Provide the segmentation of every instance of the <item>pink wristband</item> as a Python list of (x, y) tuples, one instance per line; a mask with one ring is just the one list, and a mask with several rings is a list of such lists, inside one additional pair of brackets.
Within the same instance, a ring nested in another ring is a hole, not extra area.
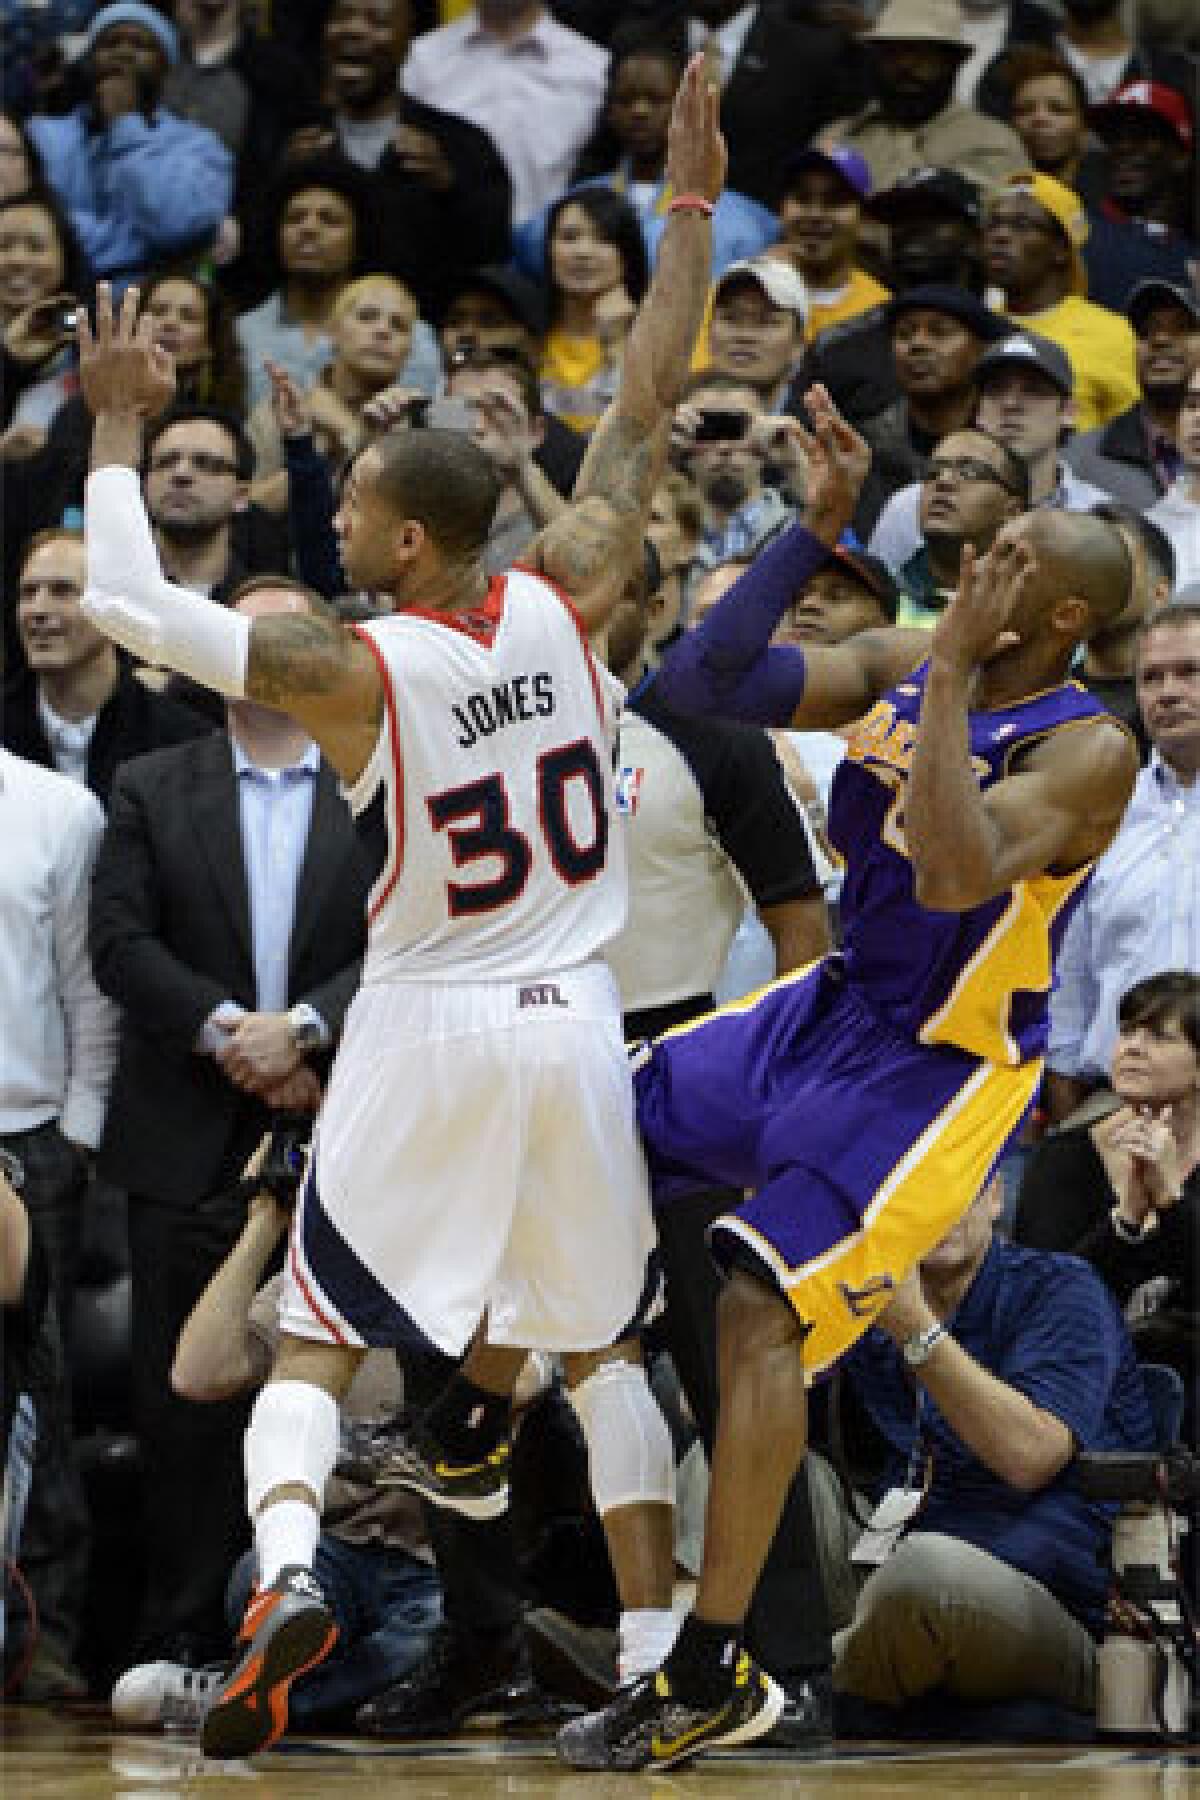
[(682, 194), (669, 201), (667, 209), (667, 213), (686, 212), (696, 212), (710, 218), (715, 211), (714, 204), (699, 194)]

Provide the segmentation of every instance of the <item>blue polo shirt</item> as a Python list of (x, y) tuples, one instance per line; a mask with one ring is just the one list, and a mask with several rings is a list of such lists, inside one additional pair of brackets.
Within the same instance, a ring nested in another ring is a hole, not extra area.
[[(1067, 1425), (1079, 1450), (1147, 1450), (1153, 1448), (1152, 1423), (1142, 1379), (1123, 1319), (1107, 1288), (1091, 1268), (1075, 1256), (1025, 1249), (997, 1239), (949, 1324), (956, 1342), (987, 1370)], [(1038, 1580), (1095, 1634), (1101, 1627), (1107, 1583), (1103, 1557), (1117, 1507), (1090, 1502), (1073, 1489), (1069, 1467), (1035, 1495), (1024, 1494), (998, 1478), (957, 1438), (931, 1399), (905, 1370), (899, 1352), (882, 1332), (874, 1328), (845, 1361), (847, 1375), (892, 1451), (884, 1485), (901, 1485), (912, 1454), (933, 1459), (929, 1494), (910, 1529), (947, 1534), (975, 1545)]]

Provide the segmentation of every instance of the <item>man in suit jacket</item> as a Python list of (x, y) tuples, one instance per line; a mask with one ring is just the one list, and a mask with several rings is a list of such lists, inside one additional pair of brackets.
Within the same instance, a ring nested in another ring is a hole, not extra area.
[(209, 721), (137, 680), (127, 658), (83, 615), (79, 605), (86, 579), (83, 532), (61, 527), (37, 534), (23, 555), (17, 586), (17, 625), (26, 666), (6, 684), (0, 741), (17, 755), (83, 782), (106, 808), (117, 768), (128, 758), (192, 739), (212, 730)]
[[(244, 1208), (230, 1192), (251, 1149), (281, 1109), (313, 1112), (320, 1096), (320, 1078), (359, 978), (370, 870), (333, 776), (310, 742), (284, 716), (242, 702), (229, 707), (228, 731), (136, 759), (119, 770), (93, 885), (90, 937), (98, 984), (124, 1008), (118, 1064), (101, 1152), (101, 1172), (128, 1191), (133, 1320), (134, 1407), (147, 1467), (147, 1588), (138, 1659), (206, 1660), (224, 1652), (221, 1593), (242, 1534), (241, 1411), (237, 1405), (198, 1408), (170, 1396), (168, 1375), (179, 1327), (242, 1228)], [(236, 603), (243, 612), (305, 610), (311, 602), (286, 582), (273, 580), (270, 591), (252, 589)]]
[(775, 0), (748, 7), (738, 0), (636, 0), (623, 11), (632, 33), (650, 27), (693, 51), (710, 45), (714, 66), (718, 60), (722, 89), (721, 121), (729, 151), (728, 188), (746, 193), (776, 211), (781, 196), (785, 167), (795, 152), (835, 117), (855, 112), (866, 100), (864, 68), (848, 33), (803, 21)]

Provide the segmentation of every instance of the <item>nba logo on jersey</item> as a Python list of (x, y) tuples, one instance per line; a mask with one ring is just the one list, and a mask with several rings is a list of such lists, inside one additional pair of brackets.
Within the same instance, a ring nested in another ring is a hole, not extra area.
[(616, 771), (615, 782), (615, 799), (618, 813), (628, 816), (634, 815), (637, 811), (641, 788), (644, 777), (644, 768), (623, 766)]

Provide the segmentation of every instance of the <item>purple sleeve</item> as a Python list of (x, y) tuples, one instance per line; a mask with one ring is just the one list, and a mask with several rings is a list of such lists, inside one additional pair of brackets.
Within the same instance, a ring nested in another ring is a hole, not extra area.
[(789, 723), (804, 692), (805, 660), (800, 649), (770, 645), (770, 640), (794, 598), (829, 558), (829, 548), (802, 525), (794, 525), (765, 549), (720, 600), (700, 626), (685, 633), (664, 659), (657, 674), (656, 692), (669, 705), (680, 712), (716, 714), (764, 725)]

